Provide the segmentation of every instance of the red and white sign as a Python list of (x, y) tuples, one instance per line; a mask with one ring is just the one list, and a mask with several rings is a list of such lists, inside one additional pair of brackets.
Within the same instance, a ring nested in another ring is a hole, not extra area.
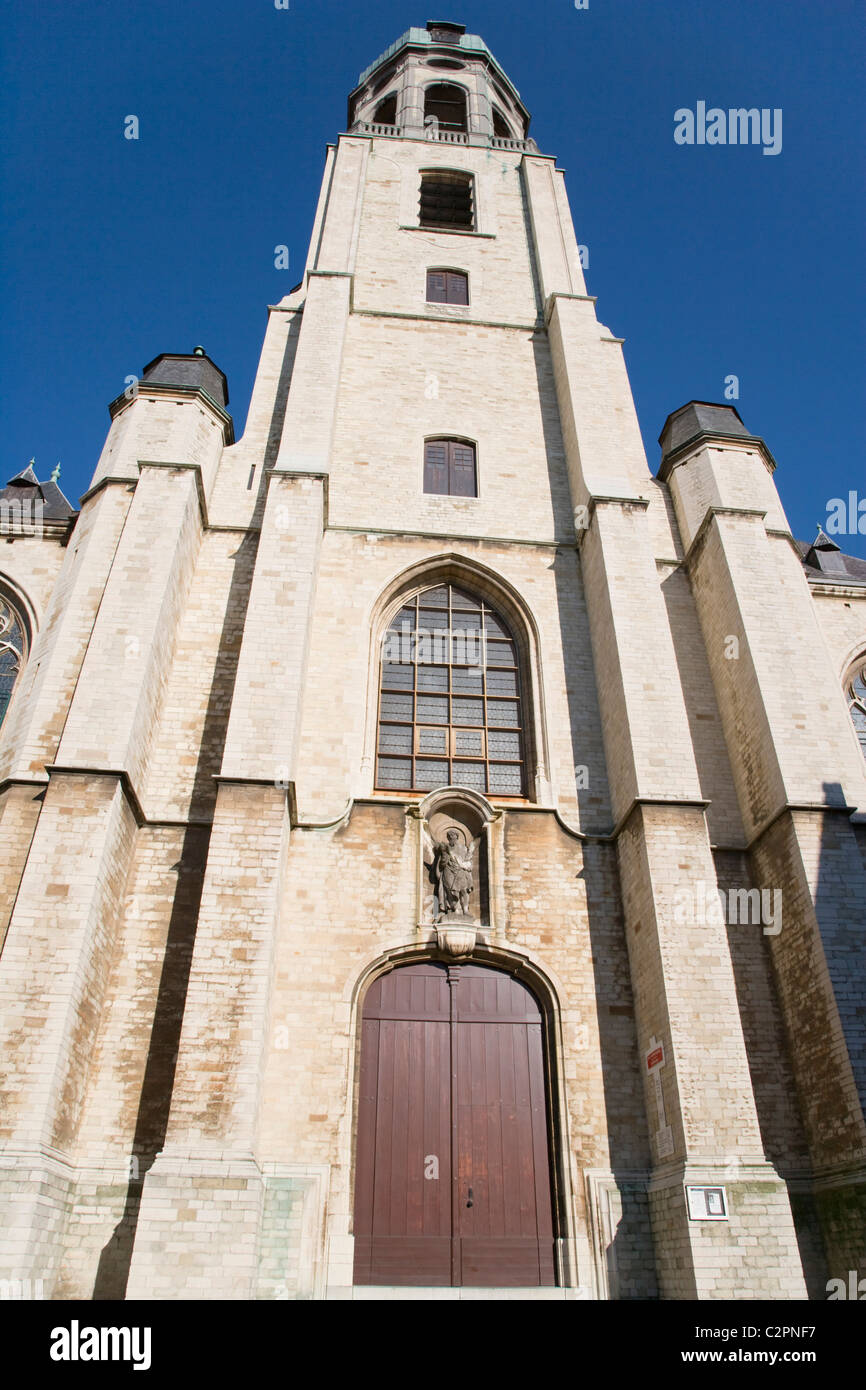
[(663, 1044), (660, 1043), (649, 1050), (646, 1054), (646, 1062), (647, 1070), (651, 1072), (656, 1068), (665, 1065)]

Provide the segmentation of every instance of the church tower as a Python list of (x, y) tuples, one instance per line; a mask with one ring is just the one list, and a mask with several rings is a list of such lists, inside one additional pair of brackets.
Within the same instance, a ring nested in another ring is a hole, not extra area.
[[(347, 130), (329, 150), (302, 283), (270, 311), (245, 432), (235, 443), (224, 374), (204, 351), (157, 356), (111, 408), (111, 431), (71, 533), (34, 612), (32, 645), (0, 735), (8, 927), (0, 967), (2, 1277), (41, 1280), (52, 1298), (335, 1299), (399, 1296), (402, 1289), (521, 1289), (533, 1299), (823, 1298), (826, 1279), (863, 1263), (866, 1038), (850, 980), (864, 965), (866, 769), (843, 692), (866, 666), (866, 579), (845, 563), (820, 573), (793, 541), (773, 479), (775, 460), (732, 407), (691, 401), (665, 422), (659, 473), (649, 472), (618, 337), (600, 322), (586, 287), (562, 172), (529, 134), (529, 112), (484, 41), (455, 23), (409, 29), (365, 70), (349, 99)], [(22, 581), (40, 566), (22, 551)]]

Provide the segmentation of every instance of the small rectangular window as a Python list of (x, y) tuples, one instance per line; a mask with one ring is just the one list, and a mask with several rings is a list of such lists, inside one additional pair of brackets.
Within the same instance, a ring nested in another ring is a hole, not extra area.
[(442, 440), (428, 440), (425, 444), (424, 475), (424, 492), (433, 494), (472, 497), (477, 497), (477, 480), (475, 447), (462, 441)]
[(446, 171), (430, 171), (421, 173), (420, 208), (420, 226), (450, 230), (474, 230), (473, 181), (472, 176)]
[(468, 305), (468, 275), (460, 271), (437, 270), (428, 270), (427, 275), (427, 302)]

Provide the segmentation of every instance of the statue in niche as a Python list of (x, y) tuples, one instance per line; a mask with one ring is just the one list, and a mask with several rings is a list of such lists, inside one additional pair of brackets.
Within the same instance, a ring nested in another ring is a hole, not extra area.
[(452, 826), (446, 833), (446, 838), (436, 846), (437, 857), (435, 866), (438, 906), (437, 922), (447, 917), (469, 917), (469, 902), (474, 886), (473, 845), (467, 845), (459, 830)]

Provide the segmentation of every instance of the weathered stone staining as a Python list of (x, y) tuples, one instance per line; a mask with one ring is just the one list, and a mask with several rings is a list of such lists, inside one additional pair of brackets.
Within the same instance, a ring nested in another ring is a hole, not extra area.
[[(866, 663), (866, 568), (822, 534), (811, 548), (793, 541), (774, 480), (775, 460), (731, 405), (689, 401), (664, 422), (658, 473), (648, 469), (621, 351), (587, 294), (562, 174), (529, 137), (527, 109), (481, 39), (444, 24), (409, 31), (365, 72), (350, 99), (349, 129), (330, 147), (303, 282), (270, 311), (245, 434), (235, 443), (224, 375), (204, 351), (161, 355), (112, 404), (108, 439), (78, 513), (30, 475), (11, 480), (5, 501), (43, 498), (42, 526), (11, 532), (0, 556), (2, 600), (21, 632), (0, 739), (0, 1279), (56, 1299), (349, 1299), (355, 1297), (356, 1169), (364, 999), (381, 984), (377, 1029), (389, 1023), (385, 983), (411, 966), (443, 1033), (460, 1022), (433, 1008), (441, 977), (472, 979), (495, 1029), (497, 971), (534, 1001), (555, 1207), (553, 1265), (562, 1296), (614, 1299), (826, 1298), (827, 1281), (866, 1267), (864, 956), (866, 949), (866, 765), (846, 701)], [(411, 1177), (432, 1190), (445, 1147), (422, 1143)], [(452, 639), (475, 628), (484, 615), (484, 659), (459, 660)], [(425, 472), (429, 442), (450, 441), (443, 473)], [(447, 273), (467, 278), (466, 302), (447, 302)], [(450, 464), (472, 458), (473, 486)], [(431, 271), (446, 297), (427, 299)]]

